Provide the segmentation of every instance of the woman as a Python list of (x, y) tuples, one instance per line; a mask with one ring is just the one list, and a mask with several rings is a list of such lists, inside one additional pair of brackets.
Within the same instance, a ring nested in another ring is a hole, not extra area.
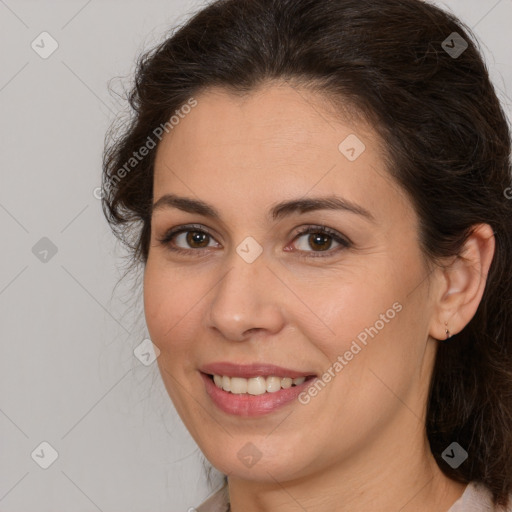
[(223, 0), (204, 8), (158, 47), (141, 57), (130, 101), (135, 113), (131, 125), (105, 148), (103, 209), (115, 233), (132, 251), (133, 263), (143, 263), (145, 317), (152, 341), (159, 351), (158, 365), (168, 393), (186, 427), (210, 463), (225, 475), (224, 486), (196, 510), (203, 511), (411, 511), (512, 510), (512, 338), (512, 203), (505, 192), (510, 189), (510, 130), (470, 31), (449, 14), (420, 0)]

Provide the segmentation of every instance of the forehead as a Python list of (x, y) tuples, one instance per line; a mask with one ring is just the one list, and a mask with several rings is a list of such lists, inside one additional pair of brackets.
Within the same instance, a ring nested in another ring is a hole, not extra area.
[(169, 192), (202, 197), (211, 193), (217, 194), (222, 201), (242, 195), (268, 204), (290, 197), (296, 198), (311, 193), (322, 194), (342, 192), (344, 197), (357, 202), (386, 203), (384, 186), (395, 186), (385, 169), (381, 139), (370, 126), (352, 116), (346, 118), (333, 110), (333, 106), (317, 93), (292, 87), (285, 83), (262, 88), (241, 97), (219, 88), (210, 89), (196, 96), (197, 105), (187, 114), (164, 136), (157, 149), (154, 178), (154, 198)]
[[(197, 105), (164, 139), (158, 149), (164, 151), (170, 145), (173, 151), (188, 152), (187, 159), (196, 161), (203, 158), (207, 151), (215, 150), (217, 158), (257, 164), (270, 159), (276, 163), (303, 158), (306, 150), (326, 151), (329, 142), (325, 139), (326, 132), (333, 130), (326, 120), (327, 116), (313, 103), (313, 98), (304, 98), (291, 87), (275, 86), (240, 97), (233, 95), (224, 90), (213, 89), (196, 97)], [(258, 158), (254, 158), (256, 152), (259, 152)]]

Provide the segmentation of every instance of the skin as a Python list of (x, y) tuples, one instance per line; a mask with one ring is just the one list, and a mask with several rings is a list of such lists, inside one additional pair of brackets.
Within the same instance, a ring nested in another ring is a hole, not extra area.
[[(473, 316), (481, 298), (495, 247), (490, 226), (478, 225), (464, 248), (465, 259), (451, 258), (443, 268), (428, 266), (418, 242), (418, 220), (410, 201), (390, 176), (383, 163), (385, 146), (371, 126), (347, 116), (337, 117), (321, 95), (273, 82), (241, 99), (217, 87), (195, 96), (199, 104), (164, 137), (157, 150), (154, 181), (154, 201), (169, 193), (207, 202), (220, 212), (221, 220), (172, 208), (156, 209), (153, 214), (150, 248), (144, 276), (144, 299), (146, 319), (151, 338), (161, 352), (157, 360), (165, 386), (183, 422), (211, 464), (229, 476), (231, 511), (313, 511), (446, 512), (466, 488), (442, 474), (430, 451), (424, 427), (428, 388), (439, 338), (444, 339), (447, 325), (452, 334), (459, 332)], [(225, 414), (210, 400), (198, 370), (204, 364), (221, 361), (240, 363), (265, 362), (321, 375), (347, 350), (360, 332), (373, 325), (397, 301), (403, 307), (306, 406), (295, 401), (270, 414), (254, 418)], [(344, 210), (296, 212), (275, 222), (266, 215), (273, 205), (284, 200), (338, 195), (368, 210), (375, 220)], [(172, 227), (195, 223), (212, 234), (203, 244), (179, 234), (172, 242), (190, 254), (178, 254), (159, 241)], [(352, 246), (344, 248), (330, 237), (317, 243), (308, 235), (297, 236), (299, 228), (322, 224), (350, 239)], [(352, 163), (337, 148), (349, 134), (355, 134), (367, 147)], [(254, 262), (248, 263), (235, 252), (238, 245), (250, 235), (264, 250)], [(249, 441), (261, 452), (261, 459), (249, 468), (236, 455)]]

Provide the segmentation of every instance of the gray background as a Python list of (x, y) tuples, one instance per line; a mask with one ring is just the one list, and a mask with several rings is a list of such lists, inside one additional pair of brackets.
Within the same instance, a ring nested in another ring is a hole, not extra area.
[[(210, 492), (203, 468), (203, 456), (177, 416), (160, 379), (155, 363), (145, 366), (132, 352), (147, 336), (143, 314), (140, 282), (126, 280), (113, 290), (122, 272), (124, 251), (110, 233), (94, 191), (100, 185), (101, 157), (105, 132), (125, 105), (107, 89), (113, 77), (130, 77), (138, 54), (158, 42), (172, 26), (183, 23), (204, 2), (185, 0), (122, 1), (104, 0), (56, 1), (0, 0), (0, 43), (2, 49), (0, 67), (0, 228), (2, 236), (0, 262), (0, 512), (93, 511), (175, 512), (197, 506)], [(475, 30), (507, 113), (511, 116), (512, 79), (511, 48), (512, 0), (449, 0), (435, 3), (447, 7)], [(44, 30), (50, 33), (60, 47), (44, 60), (30, 46)], [(59, 455), (46, 470), (39, 466), (50, 460), (51, 450), (40, 443), (48, 442)], [(53, 256), (47, 245), (46, 236), (57, 250)], [(120, 80), (112, 81), (113, 88), (120, 90)]]

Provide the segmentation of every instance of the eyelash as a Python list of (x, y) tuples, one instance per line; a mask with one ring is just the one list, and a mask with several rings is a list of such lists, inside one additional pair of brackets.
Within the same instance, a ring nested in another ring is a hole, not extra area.
[[(294, 235), (293, 241), (307, 234), (320, 234), (327, 235), (342, 246), (333, 250), (319, 251), (298, 251), (299, 257), (305, 258), (328, 257), (344, 249), (350, 248), (353, 244), (346, 238), (341, 236), (339, 233), (324, 226), (310, 226)], [(193, 232), (202, 233), (214, 239), (213, 235), (198, 225), (187, 225), (171, 229), (163, 237), (158, 239), (161, 244), (167, 246), (169, 250), (176, 253), (188, 255), (201, 252), (200, 249), (185, 249), (171, 245), (171, 240), (176, 236), (182, 233)], [(193, 254), (199, 257), (204, 256), (201, 254)]]

